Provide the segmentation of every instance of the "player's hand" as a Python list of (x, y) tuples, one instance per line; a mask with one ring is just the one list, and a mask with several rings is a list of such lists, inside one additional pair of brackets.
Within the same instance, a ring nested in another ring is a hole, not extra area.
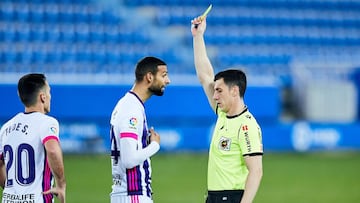
[(196, 35), (201, 35), (205, 32), (206, 28), (206, 17), (200, 16), (196, 18), (194, 18), (191, 22), (191, 30), (193, 37), (198, 36)]
[(42, 194), (44, 195), (48, 194), (52, 194), (58, 198), (60, 202), (61, 203), (63, 203), (67, 202), (64, 200), (66, 200), (65, 195), (65, 188), (61, 188), (56, 187), (52, 188), (49, 190), (43, 192)]
[(153, 127), (151, 127), (150, 130), (150, 141), (153, 142), (154, 141), (158, 143), (159, 145), (160, 143), (160, 135), (156, 132), (155, 132)]

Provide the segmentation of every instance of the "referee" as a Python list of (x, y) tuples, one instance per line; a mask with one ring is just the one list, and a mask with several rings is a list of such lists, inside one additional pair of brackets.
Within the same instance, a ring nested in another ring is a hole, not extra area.
[(211, 107), (218, 117), (212, 138), (209, 151), (208, 170), (207, 180), (208, 182), (208, 191), (206, 203), (219, 203), (223, 202), (238, 203), (251, 203), (254, 199), (260, 184), (262, 176), (262, 159), (263, 151), (261, 130), (256, 120), (247, 107), (244, 102), (244, 96), (247, 84), (245, 72), (237, 69), (230, 69), (222, 71), (214, 75), (213, 68), (207, 54), (204, 39), (204, 33), (206, 29), (206, 17), (201, 16), (192, 20), (192, 25), (191, 30), (193, 37), (194, 60), (197, 75), (207, 97)]

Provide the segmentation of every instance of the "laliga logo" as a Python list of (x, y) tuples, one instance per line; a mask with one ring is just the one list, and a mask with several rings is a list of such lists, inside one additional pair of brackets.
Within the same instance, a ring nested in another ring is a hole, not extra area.
[(333, 128), (313, 129), (305, 122), (299, 122), (301, 123), (296, 123), (293, 128), (292, 137), (293, 147), (294, 145), (295, 150), (302, 151), (306, 151), (313, 147), (327, 148), (326, 149), (332, 148), (336, 146), (340, 139), (340, 133), (334, 129)]
[(132, 126), (136, 126), (137, 124), (137, 119), (134, 117), (129, 120), (129, 124)]
[(56, 134), (57, 133), (57, 129), (55, 127), (51, 127), (50, 130), (52, 133)]

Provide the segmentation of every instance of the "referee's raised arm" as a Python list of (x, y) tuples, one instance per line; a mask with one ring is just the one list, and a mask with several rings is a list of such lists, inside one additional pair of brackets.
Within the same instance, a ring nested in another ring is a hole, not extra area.
[(204, 90), (211, 108), (215, 111), (216, 109), (216, 104), (213, 98), (214, 90), (214, 71), (211, 63), (208, 57), (205, 44), (204, 37), (204, 33), (206, 29), (206, 17), (200, 17), (194, 18), (191, 22), (191, 30), (193, 38), (194, 62), (197, 76)]

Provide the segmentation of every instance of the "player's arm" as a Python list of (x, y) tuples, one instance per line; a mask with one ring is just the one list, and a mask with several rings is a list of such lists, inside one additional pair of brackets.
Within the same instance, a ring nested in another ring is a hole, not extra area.
[(146, 160), (148, 158), (154, 155), (160, 148), (160, 137), (158, 133), (156, 133), (151, 127), (150, 132), (151, 134), (150, 139), (151, 143), (146, 147), (142, 149), (138, 149), (137, 142), (138, 137), (136, 134), (132, 133), (121, 133), (120, 136), (120, 142), (121, 160), (124, 166), (129, 169), (134, 167), (140, 164)]
[(1, 188), (3, 188), (4, 190), (5, 185), (6, 177), (5, 162), (4, 161), (3, 154), (0, 154), (0, 184)]
[(63, 157), (61, 148), (58, 140), (56, 139), (48, 139), (44, 144), (46, 150), (47, 158), (50, 168), (55, 178), (55, 187), (50, 189), (49, 191), (45, 191), (44, 194), (48, 194), (51, 193), (57, 196), (61, 203), (65, 203), (65, 197), (66, 183), (64, 170)]
[(206, 17), (200, 17), (196, 18), (191, 21), (192, 25), (191, 26), (191, 30), (193, 37), (194, 62), (197, 76), (203, 88), (208, 99), (210, 105), (215, 112), (216, 109), (216, 104), (213, 98), (214, 90), (214, 71), (211, 63), (209, 59), (207, 54), (206, 49), (204, 38), (204, 33), (206, 29)]
[(245, 156), (244, 159), (249, 172), (246, 180), (244, 194), (242, 198), (241, 203), (252, 203), (259, 188), (262, 177), (263, 172), (262, 167), (262, 155), (258, 155), (254, 156)]

